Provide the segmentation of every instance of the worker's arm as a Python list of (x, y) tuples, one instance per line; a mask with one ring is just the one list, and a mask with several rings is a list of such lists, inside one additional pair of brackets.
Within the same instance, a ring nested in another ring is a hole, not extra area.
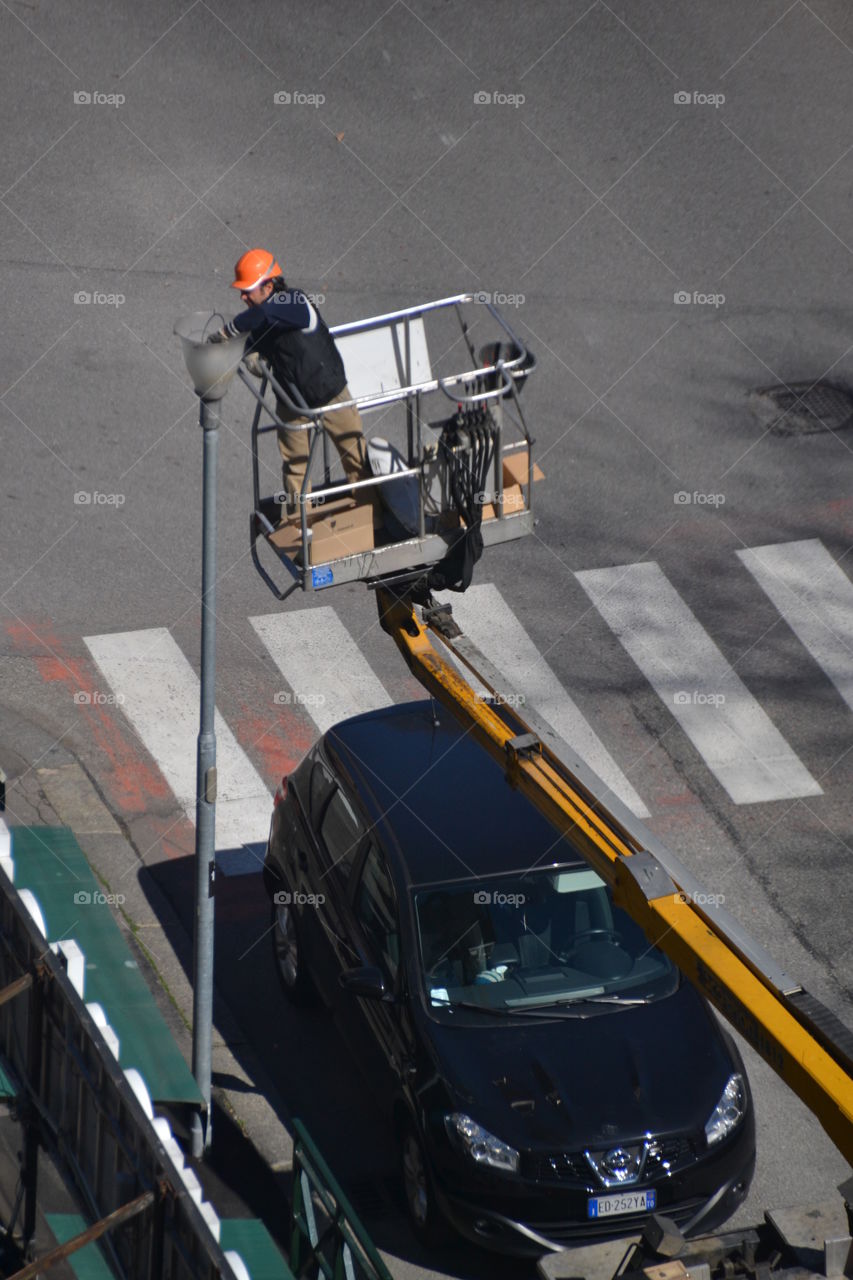
[(275, 324), (290, 329), (300, 329), (310, 331), (317, 326), (317, 313), (302, 291), (285, 289), (273, 294), (261, 304), (245, 309), (215, 333), (209, 336), (208, 341), (219, 342)]

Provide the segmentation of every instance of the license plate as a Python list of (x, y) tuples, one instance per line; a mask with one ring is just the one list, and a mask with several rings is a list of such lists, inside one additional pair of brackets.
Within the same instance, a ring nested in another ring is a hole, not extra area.
[(656, 1190), (651, 1190), (630, 1192), (617, 1192), (607, 1195), (592, 1197), (588, 1200), (588, 1218), (593, 1219), (637, 1212), (652, 1211), (656, 1208)]

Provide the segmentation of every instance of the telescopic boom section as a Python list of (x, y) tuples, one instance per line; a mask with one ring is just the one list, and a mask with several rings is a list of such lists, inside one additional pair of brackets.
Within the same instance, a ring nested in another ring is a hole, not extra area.
[[(521, 790), (547, 819), (574, 844), (612, 890), (614, 899), (641, 927), (651, 943), (663, 950), (807, 1105), (846, 1159), (853, 1164), (853, 1034), (827, 1009), (794, 982), (775, 983), (769, 975), (778, 969), (761, 951), (722, 911), (696, 904), (672, 873), (676, 858), (661, 859), (649, 850), (642, 825), (615, 817), (596, 794), (541, 739), (515, 710), (506, 713), (497, 690), (470, 661), (470, 642), (465, 641), (465, 657), (453, 647), (452, 639), (461, 635), (447, 608), (425, 608), (426, 627), (416, 616), (411, 599), (379, 585), (377, 593), (381, 624), (394, 640), (415, 677), (504, 768), (509, 783)], [(434, 645), (430, 629), (496, 698), (484, 701)]]

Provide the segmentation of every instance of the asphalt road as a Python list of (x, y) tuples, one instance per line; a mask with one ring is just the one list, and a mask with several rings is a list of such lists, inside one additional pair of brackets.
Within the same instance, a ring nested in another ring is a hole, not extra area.
[[(333, 324), (469, 289), (504, 294), (506, 314), (540, 362), (524, 395), (548, 481), (538, 487), (535, 536), (490, 553), (477, 580), (494, 584), (650, 810), (649, 823), (801, 982), (851, 1022), (851, 709), (736, 552), (815, 539), (847, 576), (853, 527), (850, 432), (783, 437), (764, 432), (746, 405), (752, 387), (852, 375), (849, 111), (853, 105), (853, 16), (842, 0), (615, 4), (436, 0), (298, 5), (71, 0), (62, 5), (12, 0), (0, 8), (4, 142), (0, 159), (0, 219), (5, 297), (0, 354), (0, 419), (3, 423), (0, 704), (30, 718), (79, 756), (151, 865), (177, 854), (144, 824), (168, 831), (180, 809), (138, 740), (139, 765), (116, 743), (134, 736), (118, 707), (77, 707), (64, 672), (98, 678), (83, 636), (165, 627), (197, 669), (201, 467), (197, 407), (171, 326), (192, 309), (235, 309), (228, 285), (234, 260), (255, 243), (273, 248), (291, 280), (323, 297), (322, 313)], [(575, 573), (655, 562), (821, 791), (784, 800), (736, 804)], [(317, 735), (306, 711), (272, 704), (276, 675), (248, 619), (276, 608), (247, 559), (249, 396), (238, 386), (226, 399), (220, 452), (218, 704), (268, 785)], [(829, 1195), (846, 1168), (811, 1118), (756, 1062), (761, 1154), (754, 1191), (738, 1220), (759, 1220), (763, 1206)], [(392, 698), (414, 692), (363, 588), (346, 587), (286, 607), (332, 607)], [(263, 994), (234, 961), (230, 984), (259, 1050), (274, 1064)], [(295, 1034), (308, 1063), (322, 1055), (301, 1023)], [(846, 656), (845, 621), (836, 616), (833, 633)]]

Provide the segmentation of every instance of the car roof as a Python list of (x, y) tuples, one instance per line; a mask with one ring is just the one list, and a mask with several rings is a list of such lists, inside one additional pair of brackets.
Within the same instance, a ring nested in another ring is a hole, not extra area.
[(448, 711), (427, 700), (391, 706), (343, 721), (329, 729), (323, 739), (325, 754), (360, 799), (372, 823), (379, 827), (383, 845), (395, 858), (405, 878), (415, 884), (489, 876), (541, 866), (584, 861), (581, 856), (520, 792), (509, 786), (502, 770), (470, 733), (463, 731)]

